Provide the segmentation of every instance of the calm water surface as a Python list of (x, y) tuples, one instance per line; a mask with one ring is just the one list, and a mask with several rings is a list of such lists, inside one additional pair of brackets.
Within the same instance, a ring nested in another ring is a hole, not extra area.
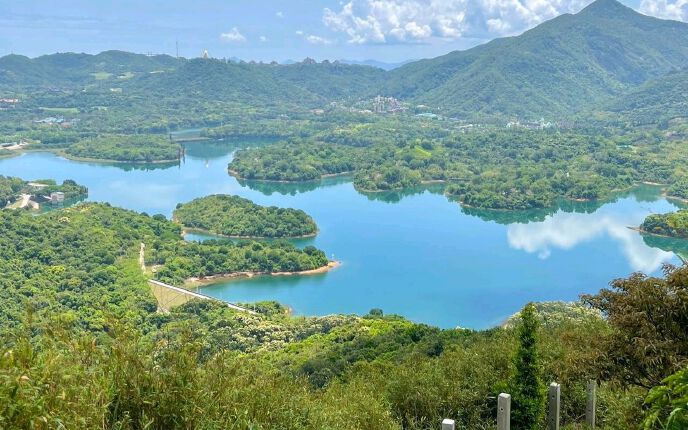
[(265, 277), (221, 283), (203, 288), (203, 293), (232, 302), (275, 300), (292, 307), (296, 314), (366, 313), (372, 308), (381, 308), (387, 313), (398, 313), (412, 320), (445, 327), (485, 328), (499, 323), (529, 301), (574, 300), (582, 293), (596, 292), (612, 279), (637, 271), (659, 275), (662, 263), (680, 263), (674, 252), (687, 252), (687, 241), (643, 237), (627, 226), (637, 226), (648, 213), (674, 211), (678, 206), (662, 198), (657, 188), (645, 187), (617, 196), (613, 201), (594, 203), (564, 203), (550, 210), (517, 212), (484, 211), (462, 208), (441, 194), (441, 185), (398, 193), (364, 195), (355, 191), (348, 178), (330, 178), (319, 183), (295, 184), (247, 183), (228, 176), (226, 166), (239, 143), (208, 142), (188, 144), (185, 162), (172, 166), (142, 167), (73, 162), (47, 153), (32, 153), (0, 161), (0, 174), (32, 179), (72, 179), (89, 187), (89, 201), (101, 201), (147, 213), (170, 216), (177, 203), (213, 193), (239, 194), (260, 204), (300, 208), (312, 215), (321, 229), (317, 238), (299, 240), (298, 245), (312, 244), (326, 251), (329, 257), (342, 261), (342, 266), (324, 275), (293, 277)]

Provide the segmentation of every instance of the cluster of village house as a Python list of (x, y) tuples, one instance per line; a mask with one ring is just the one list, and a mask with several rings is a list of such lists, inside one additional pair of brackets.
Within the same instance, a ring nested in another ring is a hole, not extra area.
[(13, 98), (0, 98), (0, 110), (7, 110), (5, 109), (15, 108), (16, 106), (20, 101), (19, 99)]
[(81, 120), (76, 118), (69, 120), (62, 117), (48, 117), (38, 120), (33, 121), (37, 124), (41, 124), (55, 126), (60, 126), (64, 128), (68, 128)]
[[(40, 190), (46, 187), (47, 185), (39, 183), (34, 183), (32, 182), (28, 184), (31, 188), (30, 190), (19, 197), (16, 203), (8, 207), (15, 208), (24, 208), (28, 206), (34, 209), (39, 209), (41, 203), (49, 203), (53, 205), (60, 205), (64, 203), (65, 199), (65, 192), (52, 192), (49, 194), (41, 194)], [(7, 202), (8, 206), (13, 202)], [(0, 207), (2, 207), (2, 202), (0, 202)]]

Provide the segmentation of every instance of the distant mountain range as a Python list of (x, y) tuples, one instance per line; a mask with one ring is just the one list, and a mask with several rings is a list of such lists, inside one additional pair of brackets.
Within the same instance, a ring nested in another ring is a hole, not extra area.
[(341, 59), (340, 62), (351, 65), (358, 65), (374, 67), (382, 69), (387, 71), (395, 69), (409, 63), (416, 61), (417, 60), (407, 60), (402, 62), (392, 63), (383, 62), (371, 59), (367, 60), (351, 60)]
[[(581, 112), (602, 110), (629, 116), (629, 109), (637, 112), (667, 111), (667, 104), (676, 103), (679, 115), (686, 107), (675, 87), (685, 88), (682, 69), (688, 67), (688, 24), (645, 16), (612, 0), (597, 0), (576, 15), (566, 14), (546, 22), (518, 36), (498, 39), (465, 51), (456, 51), (440, 57), (397, 65), (372, 61), (344, 61), (316, 63), (309, 60), (286, 65), (226, 62), (220, 60), (178, 59), (168, 56), (147, 56), (117, 51), (108, 51), (97, 55), (77, 54), (53, 54), (32, 59), (14, 54), (0, 58), (0, 89), (19, 91), (41, 87), (85, 87), (100, 82), (104, 85), (122, 87), (124, 92), (149, 91), (158, 94), (173, 93), (200, 98), (231, 100), (242, 103), (286, 103), (315, 108), (330, 100), (372, 97), (381, 94), (428, 106), (444, 115), (465, 118), (488, 117), (533, 119), (543, 117), (553, 119), (571, 116)], [(642, 106), (652, 103), (656, 108)]]
[(438, 58), (411, 63), (390, 72), (383, 92), (436, 107), (452, 115), (469, 116), (479, 113), (490, 115), (516, 115), (522, 117), (566, 115), (603, 102), (609, 98), (668, 72), (688, 65), (688, 24), (657, 19), (640, 14), (614, 0), (598, 0), (576, 15), (562, 15), (516, 37), (498, 39), (472, 49), (454, 52)]

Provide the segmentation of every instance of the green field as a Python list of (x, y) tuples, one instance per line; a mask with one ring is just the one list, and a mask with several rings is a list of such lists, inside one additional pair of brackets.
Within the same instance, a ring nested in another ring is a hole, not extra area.
[(106, 72), (104, 72), (100, 71), (102, 72), (98, 72), (92, 73), (92, 74), (96, 80), (106, 80), (113, 76), (111, 75), (113, 74)]
[(79, 112), (80, 111), (76, 108), (70, 107), (40, 107), (41, 110), (45, 112), (55, 113), (66, 114), (78, 114)]

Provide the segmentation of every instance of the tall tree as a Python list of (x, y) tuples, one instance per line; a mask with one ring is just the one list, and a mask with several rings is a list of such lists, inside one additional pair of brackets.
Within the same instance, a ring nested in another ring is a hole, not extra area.
[(519, 333), (519, 347), (515, 359), (516, 372), (513, 379), (511, 391), (513, 404), (512, 421), (513, 427), (517, 430), (533, 430), (538, 428), (544, 409), (544, 386), (542, 380), (542, 371), (537, 349), (538, 339), (539, 322), (534, 304), (530, 303), (521, 311), (521, 322), (518, 329)]

